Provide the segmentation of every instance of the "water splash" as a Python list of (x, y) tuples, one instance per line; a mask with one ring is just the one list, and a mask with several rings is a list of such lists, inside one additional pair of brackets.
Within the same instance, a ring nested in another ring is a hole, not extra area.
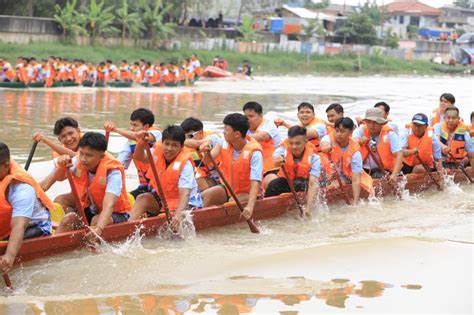
[(167, 222), (160, 227), (157, 234), (158, 238), (164, 240), (174, 240), (179, 239), (184, 240), (188, 239), (195, 238), (196, 235), (195, 228), (192, 218), (193, 219), (192, 210), (185, 210), (181, 212), (181, 217), (178, 222), (179, 222), (178, 226), (174, 229), (171, 224)]
[(455, 175), (450, 175), (445, 172), (443, 172), (443, 187), (448, 193), (453, 194), (459, 195), (464, 193), (460, 185), (460, 183), (455, 183), (454, 180)]

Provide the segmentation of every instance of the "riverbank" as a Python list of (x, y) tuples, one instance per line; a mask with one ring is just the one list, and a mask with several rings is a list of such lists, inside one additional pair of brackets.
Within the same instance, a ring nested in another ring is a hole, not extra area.
[(255, 75), (310, 74), (339, 75), (358, 75), (381, 74), (397, 75), (404, 74), (432, 75), (441, 74), (462, 74), (468, 67), (440, 65), (424, 61), (409, 61), (383, 56), (369, 56), (363, 55), (359, 57), (355, 54), (344, 54), (332, 56), (322, 55), (313, 55), (308, 58), (304, 55), (295, 53), (283, 53), (253, 54), (247, 53), (243, 54), (221, 50), (203, 51), (187, 49), (173, 50), (156, 50), (137, 48), (82, 46), (76, 46), (59, 43), (45, 43), (13, 44), (0, 42), (0, 56), (14, 63), (18, 56), (33, 56), (40, 59), (53, 55), (72, 59), (79, 58), (96, 63), (111, 58), (115, 63), (119, 63), (123, 58), (131, 62), (142, 58), (151, 61), (159, 60), (165, 62), (179, 62), (188, 57), (194, 52), (198, 54), (202, 64), (209, 65), (217, 54), (228, 60), (230, 70), (235, 71), (244, 60), (248, 60), (253, 64)]

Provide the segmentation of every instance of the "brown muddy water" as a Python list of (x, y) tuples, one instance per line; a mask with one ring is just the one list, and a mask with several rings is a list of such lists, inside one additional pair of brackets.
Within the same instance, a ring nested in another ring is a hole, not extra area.
[[(401, 201), (391, 197), (368, 201), (356, 206), (318, 204), (312, 221), (300, 221), (295, 212), (279, 218), (258, 222), (265, 233), (255, 236), (242, 224), (199, 232), (195, 237), (182, 242), (164, 241), (153, 237), (142, 239), (138, 234), (121, 244), (104, 244), (96, 254), (83, 250), (23, 264), (11, 272), (10, 276), (16, 288), (14, 293), (0, 292), (0, 314), (229, 314), (248, 313), (273, 314), (426, 312), (459, 313), (472, 313), (473, 281), (473, 232), (474, 186), (448, 183), (444, 193), (432, 190), (416, 195), (404, 195)], [(470, 78), (439, 77), (435, 78), (383, 77), (339, 78), (300, 77), (264, 77), (249, 81), (204, 81), (191, 88), (161, 89), (103, 89), (69, 88), (45, 90), (0, 90), (1, 108), (0, 140), (9, 144), (15, 159), (24, 162), (28, 153), (32, 132), (39, 131), (52, 135), (52, 126), (57, 118), (67, 114), (77, 118), (84, 130), (100, 130), (104, 120), (112, 120), (125, 129), (131, 110), (144, 106), (153, 110), (161, 127), (181, 121), (191, 115), (203, 119), (207, 128), (219, 130), (224, 116), (228, 113), (240, 110), (246, 101), (255, 100), (263, 104), (267, 118), (282, 117), (296, 121), (296, 106), (303, 101), (312, 102), (321, 116), (329, 103), (340, 102), (349, 116), (360, 116), (377, 101), (384, 100), (392, 106), (391, 118), (402, 126), (417, 112), (429, 113), (438, 103), (438, 96), (444, 92), (453, 92), (465, 121), (474, 107), (473, 82)], [(44, 177), (51, 167), (51, 153), (41, 144), (30, 169), (36, 178)], [(111, 136), (111, 151), (116, 152), (122, 147), (123, 139)], [(129, 190), (137, 183), (132, 169), (127, 174)], [(67, 185), (55, 185), (51, 195), (68, 190)]]

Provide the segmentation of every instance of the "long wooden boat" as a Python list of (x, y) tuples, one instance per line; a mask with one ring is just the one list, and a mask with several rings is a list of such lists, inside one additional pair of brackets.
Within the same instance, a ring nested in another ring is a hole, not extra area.
[[(17, 263), (74, 250), (84, 246), (83, 240), (86, 230), (81, 230), (55, 235), (25, 240), (17, 257)], [(193, 211), (193, 221), (197, 231), (222, 226), (244, 222), (240, 215), (238, 207), (233, 203), (228, 203), (221, 206), (213, 206)], [(107, 226), (104, 230), (102, 237), (106, 242), (113, 242), (123, 240), (133, 234), (139, 226), (143, 235), (156, 235), (158, 228), (166, 222), (164, 214), (155, 217)], [(261, 199), (257, 201), (253, 216), (254, 220), (262, 220), (280, 216), (291, 209), (295, 209), (294, 199), (291, 194), (287, 193), (279, 196)], [(428, 174), (414, 174), (407, 176), (408, 180), (404, 188), (412, 192), (421, 192), (435, 185)], [(342, 192), (339, 188), (331, 186), (324, 189), (326, 202), (332, 204), (343, 200)], [(374, 180), (374, 185), (379, 196), (395, 195), (394, 188), (385, 180)], [(453, 180), (458, 183), (467, 181), (465, 175), (459, 170), (450, 170)], [(0, 256), (5, 252), (8, 242), (0, 242)], [(352, 196), (351, 185), (344, 185), (344, 192)], [(361, 191), (361, 198), (368, 198), (367, 193)], [(439, 180), (438, 173), (431, 173), (435, 179)], [(474, 171), (470, 170), (470, 176), (474, 176)]]
[[(38, 88), (44, 88), (46, 83), (42, 82), (32, 82), (27, 85), (26, 85), (22, 82), (0, 82), (0, 88), (12, 88), (17, 89)], [(57, 81), (59, 82), (54, 82), (52, 86), (48, 88), (67, 87), (72, 87), (79, 86), (77, 83), (69, 81), (63, 81), (61, 82)]]

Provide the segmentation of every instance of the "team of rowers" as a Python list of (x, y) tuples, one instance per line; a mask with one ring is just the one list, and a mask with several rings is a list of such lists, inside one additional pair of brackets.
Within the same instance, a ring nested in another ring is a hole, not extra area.
[[(341, 104), (332, 104), (326, 109), (327, 121), (315, 116), (314, 107), (308, 103), (298, 105), (297, 116), (300, 123), (296, 125), (282, 119), (268, 120), (264, 118), (262, 106), (256, 102), (248, 102), (243, 107), (243, 113), (232, 113), (225, 116), (223, 135), (206, 130), (199, 119), (189, 117), (179, 125), (171, 125), (160, 131), (156, 126), (154, 114), (148, 109), (140, 108), (131, 112), (129, 129), (118, 128), (113, 122), (104, 122), (106, 133), (114, 132), (126, 138), (117, 158), (107, 152), (107, 137), (96, 132), (82, 132), (77, 121), (67, 116), (56, 121), (53, 132), (59, 143), (40, 133), (33, 134), (33, 141), (48, 145), (55, 155), (55, 170), (39, 183), (11, 158), (7, 145), (0, 142), (0, 240), (9, 240), (7, 251), (0, 258), (0, 267), (6, 273), (11, 267), (24, 239), (52, 234), (51, 211), (55, 206), (45, 193), (55, 182), (65, 180), (70, 171), (91, 230), (85, 237), (93, 243), (107, 225), (161, 214), (165, 200), (173, 214), (173, 224), (177, 224), (184, 210), (219, 205), (233, 200), (216, 172), (217, 167), (229, 183), (238, 200), (245, 204), (242, 215), (247, 219), (251, 218), (258, 198), (274, 196), (290, 191), (292, 186), (296, 191), (306, 192), (305, 214), (309, 215), (314, 208), (319, 188), (338, 184), (336, 178), (352, 186), (352, 203), (357, 204), (361, 190), (372, 191), (372, 179), (382, 177), (395, 184), (400, 173), (406, 174), (426, 172), (423, 165), (433, 169), (474, 166), (474, 112), (470, 115), (471, 126), (462, 123), (453, 94), (441, 94), (439, 107), (434, 110), (431, 120), (423, 113), (417, 113), (402, 131), (388, 118), (390, 106), (382, 102), (367, 110), (364, 118), (359, 120), (358, 126), (352, 118), (345, 116)], [(56, 234), (83, 228), (72, 191), (56, 197), (54, 201), (62, 205), (66, 213), (56, 230)], [(136, 166), (140, 185), (130, 193), (136, 201), (132, 204), (126, 188), (125, 171), (133, 162)], [(288, 138), (283, 141), (278, 130), (280, 126), (286, 126)], [(149, 163), (154, 163), (160, 179), (154, 176)]]
[(96, 65), (91, 62), (87, 62), (82, 59), (69, 60), (65, 58), (53, 56), (39, 61), (33, 57), (18, 57), (15, 67), (3, 58), (0, 57), (0, 82), (21, 82), (26, 85), (37, 82), (44, 83), (44, 87), (51, 87), (56, 82), (72, 82), (80, 85), (87, 81), (91, 82), (94, 87), (99, 81), (105, 85), (109, 82), (132, 82), (138, 84), (156, 85), (175, 84), (181, 81), (187, 82), (202, 75), (203, 71), (199, 60), (195, 52), (190, 58), (186, 59), (179, 65), (174, 63), (167, 64), (158, 62), (153, 63), (142, 59), (130, 65), (126, 60), (122, 60), (120, 66), (115, 65), (111, 60), (103, 61)]

